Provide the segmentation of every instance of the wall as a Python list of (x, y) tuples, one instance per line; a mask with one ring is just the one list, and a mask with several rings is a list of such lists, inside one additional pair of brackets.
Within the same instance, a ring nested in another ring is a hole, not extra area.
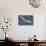
[[(13, 21), (12, 30), (11, 28), (12, 32), (10, 30), (10, 32), (14, 37), (14, 34), (16, 38), (20, 40), (26, 39), (25, 40), (29, 39), (29, 37), (32, 37), (35, 33), (37, 36), (37, 38), (41, 40), (44, 39), (44, 16), (34, 16), (34, 25), (32, 26), (20, 26), (18, 25), (18, 21), (16, 20), (18, 20), (16, 16), (15, 17)], [(15, 18), (16, 18), (16, 19), (15, 20)], [(15, 21), (15, 22), (14, 23), (14, 21)], [(14, 32), (13, 33), (13, 31), (14, 31)]]
[(44, 38), (46, 41), (46, 15), (45, 13), (44, 22), (45, 20), (44, 27)]
[[(9, 35), (11, 35), (18, 40), (26, 40), (30, 38), (28, 37), (32, 37), (35, 33), (36, 34), (38, 39), (40, 40), (44, 40), (45, 39), (44, 35), (45, 31), (44, 33), (45, 27), (44, 29), (45, 25), (44, 27), (45, 22), (44, 19), (45, 21), (45, 16), (43, 15), (46, 15), (46, 8), (42, 7), (38, 8), (35, 8), (31, 7), (28, 0), (0, 0), (0, 16), (3, 17), (4, 16), (9, 17), (13, 17), (13, 20), (12, 25), (10, 31), (7, 32), (11, 34)], [(34, 25), (32, 26), (19, 26), (18, 23), (18, 15), (33, 15), (34, 17)], [(2, 35), (0, 38), (1, 39), (2, 39)], [(1, 30), (1, 32), (2, 32), (2, 31)]]

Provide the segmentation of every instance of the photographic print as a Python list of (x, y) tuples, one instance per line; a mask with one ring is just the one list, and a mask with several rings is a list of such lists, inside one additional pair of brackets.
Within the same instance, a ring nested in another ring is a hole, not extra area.
[(31, 15), (19, 15), (18, 18), (18, 24), (21, 25), (33, 25), (33, 16)]

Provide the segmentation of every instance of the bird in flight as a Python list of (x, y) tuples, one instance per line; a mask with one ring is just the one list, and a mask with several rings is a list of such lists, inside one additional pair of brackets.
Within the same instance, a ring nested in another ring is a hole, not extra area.
[(20, 18), (25, 22), (29, 23), (33, 23), (29, 20), (26, 20), (25, 18), (21, 16)]

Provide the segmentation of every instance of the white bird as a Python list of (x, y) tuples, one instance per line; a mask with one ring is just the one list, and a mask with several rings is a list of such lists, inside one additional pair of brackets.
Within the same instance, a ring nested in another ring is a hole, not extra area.
[(21, 19), (26, 22), (31, 23), (33, 23), (29, 20), (26, 20), (25, 18), (21, 16)]

